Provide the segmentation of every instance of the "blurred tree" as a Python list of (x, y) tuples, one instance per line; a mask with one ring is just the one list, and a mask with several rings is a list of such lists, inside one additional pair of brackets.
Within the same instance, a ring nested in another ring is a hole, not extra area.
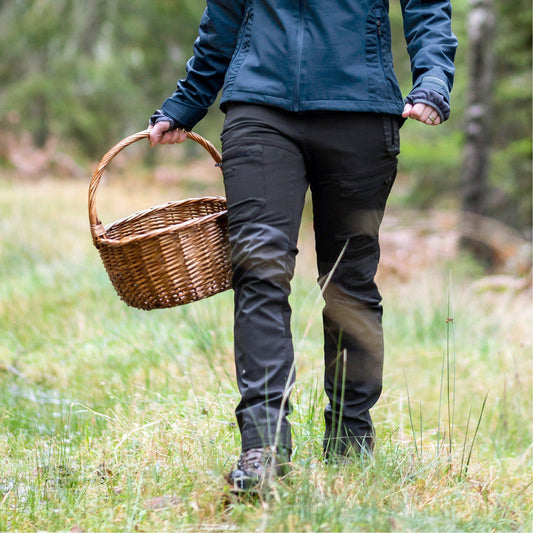
[[(532, 49), (532, 4), (527, 0), (493, 0), (497, 25), (492, 38), (494, 58), (494, 85), (490, 110), (485, 123), (488, 155), (487, 159), (488, 169), (487, 182), (483, 199), (485, 213), (519, 230), (527, 237), (531, 237), (532, 211), (531, 171), (532, 147), (531, 119), (532, 85), (531, 55)], [(406, 123), (402, 131), (402, 156), (399, 171), (410, 176), (409, 202), (420, 207), (430, 207), (444, 201), (456, 203), (460, 196), (465, 126), (468, 84), (466, 60), (470, 53), (470, 43), (467, 37), (469, 16), (468, 0), (453, 0), (453, 28), (460, 42), (456, 61), (457, 70), (452, 97), (452, 113), (449, 121), (441, 127), (429, 129)], [(395, 47), (398, 74), (405, 74), (405, 63), (402, 57), (402, 42), (397, 38)], [(404, 92), (410, 89), (405, 75), (400, 78)], [(390, 4), (394, 11), (396, 1)]]
[(495, 60), (494, 39), (496, 20), (493, 0), (470, 0), (470, 8), (468, 19), (469, 60), (467, 102), (465, 117), (465, 141), (461, 180), (462, 187), (463, 233), (461, 240), (462, 247), (472, 252), (475, 258), (490, 262), (490, 250), (486, 249), (486, 244), (477, 237), (483, 233), (480, 226), (483, 222), (482, 215), (486, 215), (486, 200), (489, 169), (489, 157), (491, 142), (492, 97), (494, 81), (494, 64)]
[(497, 12), (495, 88), (492, 113), (492, 155), (491, 159), (490, 188), (486, 206), (486, 213), (522, 231), (531, 238), (532, 212), (532, 21), (533, 4), (528, 0), (497, 0), (495, 5)]
[[(493, 0), (470, 0), (471, 7), (468, 18), (469, 58), (469, 82), (465, 120), (465, 142), (462, 169), (463, 201), (462, 232), (461, 245), (489, 267), (498, 266), (513, 247), (510, 230), (491, 221), (492, 217), (520, 231), (531, 239), (532, 192), (531, 187), (531, 5), (519, 0), (522, 5), (511, 9), (506, 1), (494, 4)], [(495, 40), (495, 28), (499, 31)], [(493, 99), (493, 87), (497, 90)]]

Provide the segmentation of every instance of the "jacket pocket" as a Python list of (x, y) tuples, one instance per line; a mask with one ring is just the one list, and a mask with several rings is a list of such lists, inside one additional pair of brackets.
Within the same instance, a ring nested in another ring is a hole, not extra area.
[(368, 75), (369, 93), (381, 99), (385, 99), (390, 94), (389, 79), (392, 74), (392, 64), (390, 48), (391, 43), (389, 19), (387, 13), (380, 9), (370, 10), (366, 24), (366, 43), (367, 47), (366, 56)]
[(231, 85), (234, 81), (250, 47), (251, 35), (254, 15), (253, 14), (252, 7), (248, 6), (245, 13), (244, 19), (238, 34), (236, 47), (229, 66), (226, 77), (225, 86)]

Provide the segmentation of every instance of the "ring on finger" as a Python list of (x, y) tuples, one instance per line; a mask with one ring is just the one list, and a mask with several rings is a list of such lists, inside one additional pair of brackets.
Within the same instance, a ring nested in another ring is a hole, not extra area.
[(434, 123), (437, 117), (432, 115), (431, 115), (427, 118), (433, 123)]

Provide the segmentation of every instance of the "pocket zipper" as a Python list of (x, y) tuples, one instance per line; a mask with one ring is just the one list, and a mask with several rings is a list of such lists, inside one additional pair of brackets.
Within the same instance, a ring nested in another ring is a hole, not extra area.
[(382, 27), (382, 20), (381, 15), (378, 15), (376, 20), (377, 32), (377, 50), (378, 60), (382, 71), (385, 75), (385, 70), (383, 62), (382, 45), (382, 34), (383, 36)]

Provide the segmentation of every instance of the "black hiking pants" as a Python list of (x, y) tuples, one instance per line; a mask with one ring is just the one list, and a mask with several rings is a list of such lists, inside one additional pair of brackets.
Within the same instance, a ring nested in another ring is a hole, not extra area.
[(240, 103), (229, 106), (222, 133), (224, 181), (228, 206), (229, 230), (232, 254), (235, 309), (234, 335), (236, 371), (241, 400), (236, 409), (243, 450), (274, 445), (291, 449), (291, 431), (287, 416), (290, 412), (288, 396), (294, 381), (294, 355), (290, 324), (291, 310), (288, 300), (297, 251), (297, 240), (306, 190), (311, 186), (318, 272), (325, 302), (323, 314), (325, 361), (325, 389), (329, 402), (325, 409), (325, 449), (343, 452), (347, 445), (372, 448), (374, 431), (369, 410), (377, 401), (382, 387), (383, 348), (381, 297), (374, 281), (379, 258), (378, 232), (388, 196), (395, 178), (399, 148), (399, 119), (393, 116), (369, 113), (317, 112), (296, 113), (258, 105)]

